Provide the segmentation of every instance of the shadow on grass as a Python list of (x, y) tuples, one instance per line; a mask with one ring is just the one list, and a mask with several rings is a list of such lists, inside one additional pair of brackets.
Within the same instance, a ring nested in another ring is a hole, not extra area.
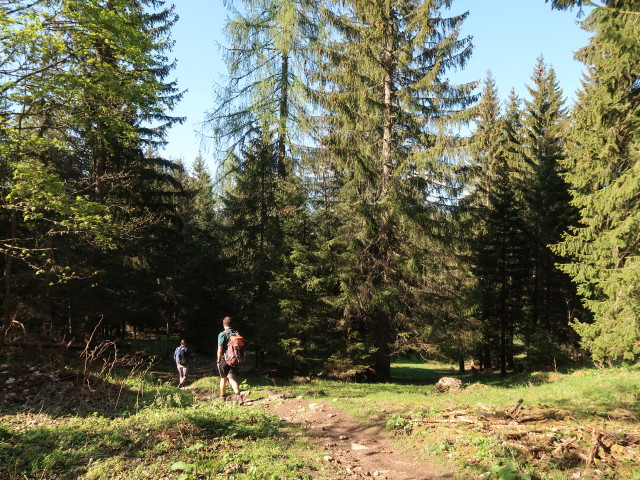
[(431, 366), (427, 368), (421, 364), (401, 364), (400, 366), (392, 366), (391, 375), (392, 381), (404, 384), (418, 384), (423, 385), (427, 384), (434, 385), (440, 378), (453, 376), (458, 377), (463, 377), (466, 375), (460, 376), (456, 372), (444, 367), (437, 367)]
[(7, 384), (0, 394), (0, 416), (20, 414), (42, 414), (52, 417), (75, 417), (82, 418), (99, 416), (113, 418), (131, 415), (149, 406), (167, 407), (178, 406), (187, 406), (193, 403), (192, 396), (150, 376), (143, 378), (125, 380), (126, 374), (109, 378), (99, 376), (77, 370), (58, 370), (46, 372), (35, 370), (19, 365), (11, 365), (0, 377), (0, 382)]
[(0, 478), (41, 478), (44, 471), (48, 477), (64, 480), (80, 478), (87, 470), (88, 464), (116, 459), (123, 465), (148, 461), (155, 462), (159, 455), (172, 453), (200, 441), (212, 444), (225, 442), (232, 438), (240, 440), (269, 439), (282, 434), (281, 422), (275, 417), (228, 405), (221, 405), (210, 408), (194, 410), (178, 409), (168, 409), (147, 417), (143, 415), (112, 422), (107, 419), (60, 419), (43, 426), (41, 421), (35, 426), (16, 425), (14, 429), (7, 424), (0, 426)]
[(456, 370), (431, 364), (415, 362), (417, 363), (404, 363), (392, 367), (392, 381), (402, 384), (434, 385), (441, 377), (452, 377), (460, 379), (465, 384), (480, 384), (488, 386), (503, 388), (520, 387), (524, 385), (541, 385), (553, 381), (554, 372), (509, 372), (505, 374), (495, 371), (487, 371), (481, 372), (468, 370), (462, 375)]

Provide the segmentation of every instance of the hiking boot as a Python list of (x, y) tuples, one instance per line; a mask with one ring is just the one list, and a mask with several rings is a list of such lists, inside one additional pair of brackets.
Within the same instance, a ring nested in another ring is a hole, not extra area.
[(244, 403), (244, 399), (242, 395), (243, 394), (236, 394), (235, 397), (236, 403), (239, 405), (243, 405)]

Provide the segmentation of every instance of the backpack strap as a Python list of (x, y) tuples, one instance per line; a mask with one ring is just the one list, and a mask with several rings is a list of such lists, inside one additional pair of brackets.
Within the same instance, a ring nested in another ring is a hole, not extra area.
[(230, 329), (229, 331), (225, 330), (224, 330), (219, 334), (224, 334), (228, 339), (231, 335), (232, 334), (238, 334), (238, 331), (234, 329)]

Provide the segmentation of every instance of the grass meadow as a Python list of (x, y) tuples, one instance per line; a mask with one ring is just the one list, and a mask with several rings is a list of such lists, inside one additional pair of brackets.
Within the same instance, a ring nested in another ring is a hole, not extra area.
[[(216, 390), (217, 378), (206, 373), (195, 380), (188, 391), (177, 389), (171, 376), (163, 376), (149, 369), (113, 369), (90, 377), (68, 366), (45, 391), (43, 378), (55, 378), (43, 365), (28, 367), (28, 360), (10, 360), (0, 365), (0, 384), (6, 387), (0, 398), (0, 477), (7, 480), (136, 479), (194, 480), (199, 479), (343, 479), (344, 473), (322, 460), (323, 453), (294, 426), (288, 425), (256, 406), (247, 407), (211, 400), (211, 392)], [(640, 427), (640, 368), (587, 368), (561, 372), (534, 372), (505, 376), (492, 373), (460, 375), (464, 389), (436, 395), (433, 385), (441, 376), (453, 376), (447, 365), (413, 361), (392, 364), (393, 381), (386, 383), (347, 383), (323, 379), (269, 380), (249, 373), (243, 377), (243, 387), (255, 397), (276, 393), (328, 401), (340, 398), (340, 405), (364, 423), (382, 426), (398, 449), (429, 461), (454, 463), (462, 479), (481, 478), (510, 480), (594, 478), (611, 479), (640, 479)], [(521, 399), (520, 415), (541, 416), (536, 422), (508, 422), (503, 414)], [(602, 432), (601, 441), (593, 448), (596, 432)], [(23, 385), (19, 395), (14, 393), (17, 384)], [(582, 452), (594, 456), (586, 461)]]

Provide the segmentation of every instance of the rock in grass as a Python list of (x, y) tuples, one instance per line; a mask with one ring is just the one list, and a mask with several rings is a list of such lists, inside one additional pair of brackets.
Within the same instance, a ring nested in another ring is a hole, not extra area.
[(462, 381), (458, 379), (451, 377), (443, 377), (437, 381), (434, 388), (436, 392), (441, 393), (446, 392), (452, 390), (458, 390), (462, 388)]

